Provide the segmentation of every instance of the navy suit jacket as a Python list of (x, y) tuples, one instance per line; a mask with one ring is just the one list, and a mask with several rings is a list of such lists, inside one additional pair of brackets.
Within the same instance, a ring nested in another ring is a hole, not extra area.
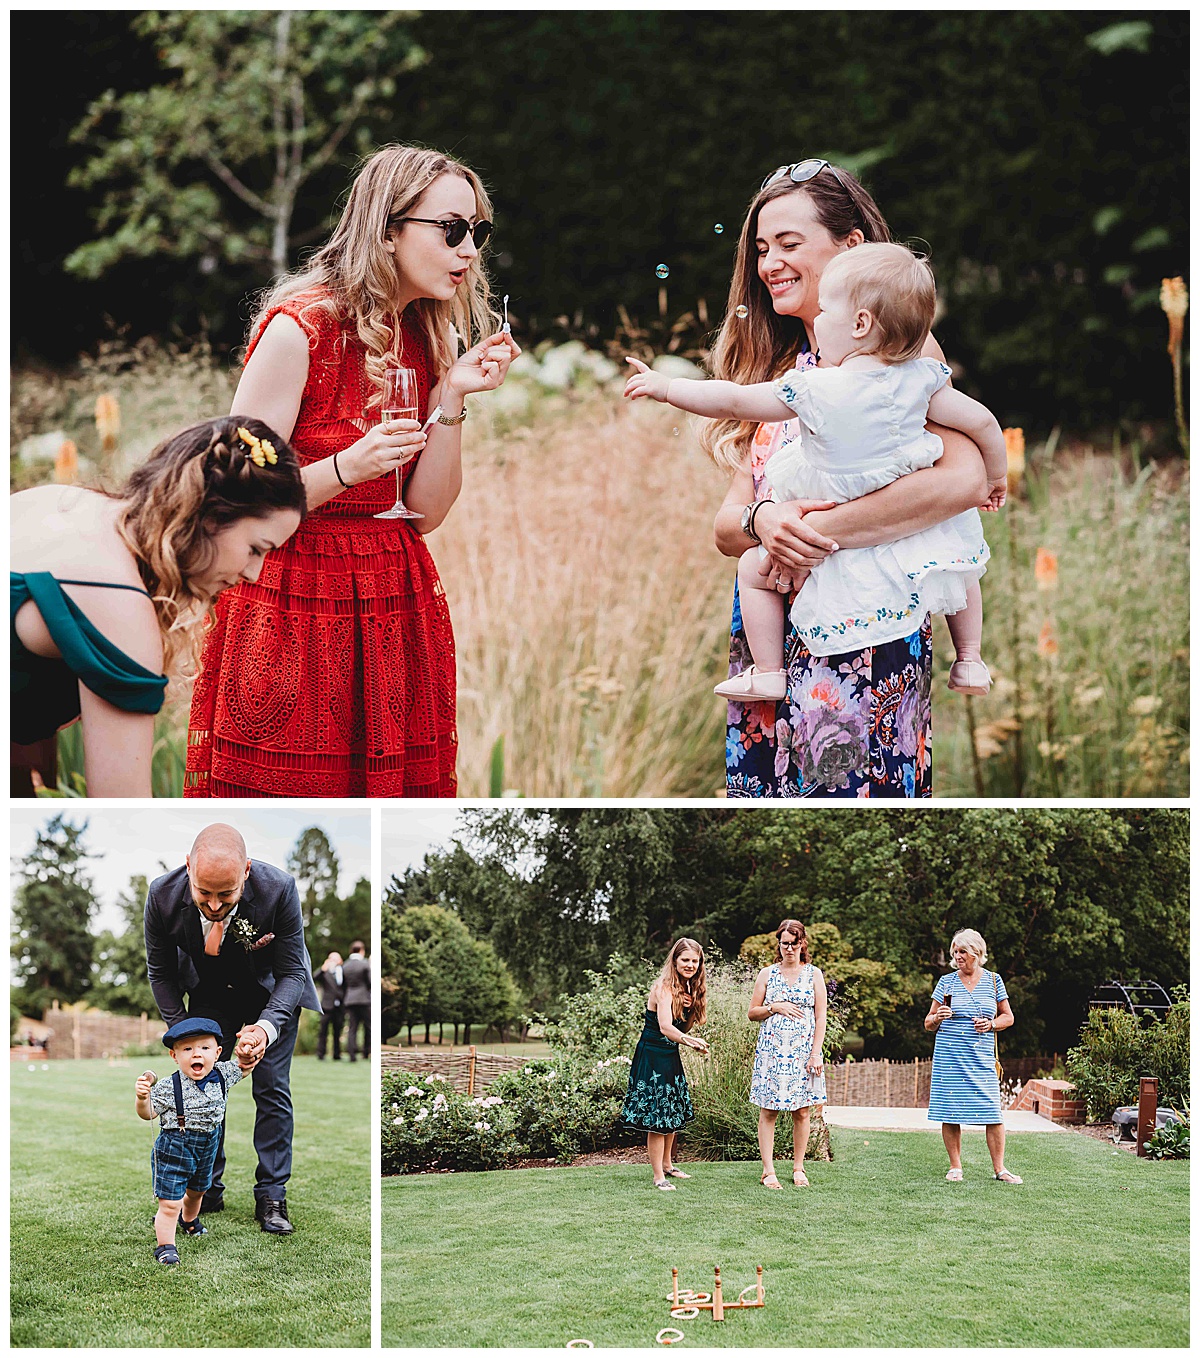
[[(271, 997), (259, 1015), (280, 1031), (299, 1006), (321, 1012), (321, 1005), (311, 979), (303, 932), (303, 920), (295, 881), (288, 873), (253, 859), (235, 917), (250, 920), (257, 938), (272, 932), (276, 937), (266, 946), (247, 953), (256, 979)], [(169, 1027), (185, 1017), (184, 994), (194, 992), (199, 982), (196, 960), (204, 955), (204, 939), (199, 911), (193, 902), (185, 866), (155, 879), (149, 887), (144, 916), (148, 978), (158, 1008)], [(224, 946), (240, 946), (231, 938)]]

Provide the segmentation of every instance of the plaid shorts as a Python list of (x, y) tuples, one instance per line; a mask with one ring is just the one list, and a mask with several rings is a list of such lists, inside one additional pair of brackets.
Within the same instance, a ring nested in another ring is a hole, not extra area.
[(154, 1195), (161, 1200), (173, 1201), (182, 1199), (186, 1190), (202, 1192), (210, 1187), (221, 1130), (218, 1126), (210, 1129), (184, 1130), (162, 1128), (152, 1147), (151, 1160)]

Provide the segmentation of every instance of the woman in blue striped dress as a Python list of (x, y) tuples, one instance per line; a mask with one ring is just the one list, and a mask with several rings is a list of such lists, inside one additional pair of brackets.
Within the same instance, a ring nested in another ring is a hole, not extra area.
[(976, 930), (957, 931), (951, 942), (951, 960), (955, 970), (937, 981), (930, 1010), (924, 1021), (927, 1030), (936, 1032), (928, 1119), (940, 1122), (951, 1167), (945, 1178), (952, 1183), (962, 1181), (961, 1125), (983, 1125), (996, 1180), (1017, 1185), (1023, 1181), (1004, 1167), (1005, 1136), (996, 1063), (996, 1031), (1013, 1026), (1014, 1019), (1002, 978), (983, 967), (987, 955), (985, 941)]

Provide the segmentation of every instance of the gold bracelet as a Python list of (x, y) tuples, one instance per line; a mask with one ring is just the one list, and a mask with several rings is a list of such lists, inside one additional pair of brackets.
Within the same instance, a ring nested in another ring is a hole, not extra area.
[(467, 411), (464, 403), (463, 409), (459, 415), (454, 417), (448, 417), (443, 413), (438, 416), (438, 423), (447, 426), (456, 426), (462, 424), (465, 420), (467, 416)]

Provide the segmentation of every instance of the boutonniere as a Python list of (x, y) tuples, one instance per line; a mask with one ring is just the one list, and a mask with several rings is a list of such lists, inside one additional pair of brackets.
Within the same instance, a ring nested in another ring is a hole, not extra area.
[(256, 938), (253, 924), (247, 919), (240, 915), (232, 921), (231, 929), (234, 937), (247, 953), (256, 951), (268, 945), (276, 937), (272, 932)]

